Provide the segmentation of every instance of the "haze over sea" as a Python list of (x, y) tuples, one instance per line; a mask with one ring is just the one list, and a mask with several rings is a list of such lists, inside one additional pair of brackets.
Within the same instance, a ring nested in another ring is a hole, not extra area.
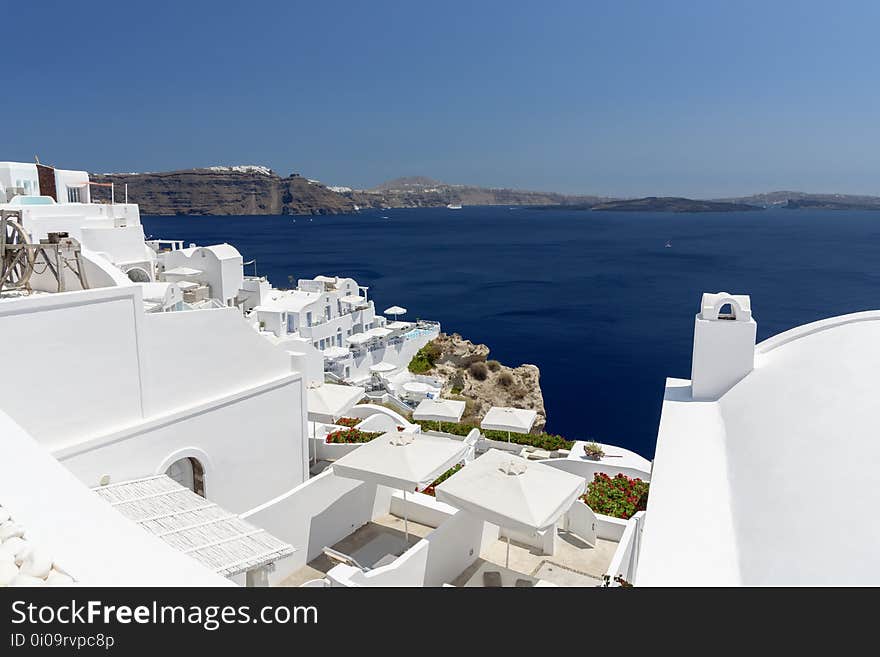
[(227, 242), (238, 248), (246, 261), (256, 257), (257, 272), (279, 287), (288, 287), (288, 276), (307, 279), (319, 274), (350, 276), (367, 286), (379, 312), (394, 304), (408, 308), (407, 317), (440, 320), (444, 330), (490, 346), (491, 357), (511, 366), (531, 362), (539, 367), (550, 433), (626, 446), (652, 459), (666, 376), (689, 378), (694, 317), (703, 291), (750, 294), (760, 340), (795, 326), (830, 316), (877, 308), (880, 297), (880, 212), (783, 210), (704, 214), (618, 213), (497, 207), (466, 207), (462, 209), (395, 209), (337, 216), (143, 217), (145, 232), (152, 237), (204, 244)]

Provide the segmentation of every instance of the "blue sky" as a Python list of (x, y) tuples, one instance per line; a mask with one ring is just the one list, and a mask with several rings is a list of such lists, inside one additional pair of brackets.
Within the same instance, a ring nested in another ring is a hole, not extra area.
[(880, 194), (880, 38), (880, 2), (561, 1), (557, 2), (261, 2), (88, 2), (11, 2), (0, 0), (1, 15), (15, 17), (15, 28), (5, 27), (0, 159), (30, 161), (36, 152), (44, 162), (96, 171), (151, 171), (219, 164), (264, 163), (284, 175), (294, 171), (333, 184), (367, 187), (399, 175), (426, 175), (450, 182), (615, 195), (675, 194), (707, 197), (783, 189)]

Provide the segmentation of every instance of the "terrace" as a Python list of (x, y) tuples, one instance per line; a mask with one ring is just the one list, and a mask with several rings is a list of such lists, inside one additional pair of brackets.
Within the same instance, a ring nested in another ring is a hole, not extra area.
[[(616, 540), (598, 538), (592, 546), (568, 531), (559, 528), (553, 555), (543, 554), (541, 548), (513, 538), (510, 543), (509, 561), (507, 556), (508, 544), (498, 527), (485, 526), (486, 538), (477, 558), (460, 560), (456, 571), (434, 585), (449, 585), (459, 587), (544, 587), (548, 586), (575, 587), (601, 586), (618, 545)], [(352, 579), (361, 586), (384, 586), (396, 570), (402, 570), (410, 556), (414, 556), (429, 544), (437, 551), (444, 550), (451, 556), (457, 542), (451, 535), (456, 532), (441, 531), (443, 526), (453, 515), (443, 516), (437, 527), (408, 519), (409, 542), (405, 539), (404, 518), (389, 512), (373, 519), (336, 543), (280, 582), (278, 586), (297, 587), (315, 580), (331, 581), (335, 585), (353, 585)], [(381, 574), (383, 569), (385, 577), (379, 577), (377, 583), (358, 582), (358, 575)], [(415, 504), (426, 504), (418, 495)]]
[[(476, 458), (474, 452), (476, 430), (467, 441), (438, 436), (393, 432), (361, 445), (329, 464), (324, 471), (271, 504), (244, 515), (298, 548), (290, 561), (279, 566), (270, 581), (278, 586), (392, 587), (451, 586), (476, 587), (600, 586), (618, 574), (632, 582), (633, 572), (632, 554), (637, 550), (641, 533), (641, 513), (628, 520), (596, 514), (582, 499), (587, 483), (582, 477), (551, 466), (549, 462), (566, 463), (566, 459), (537, 462), (493, 449)], [(463, 460), (465, 467), (452, 467)]]

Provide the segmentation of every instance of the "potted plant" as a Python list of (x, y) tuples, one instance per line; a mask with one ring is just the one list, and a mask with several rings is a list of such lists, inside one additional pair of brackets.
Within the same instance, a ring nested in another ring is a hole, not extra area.
[(599, 460), (603, 455), (604, 457), (604, 452), (599, 444), (594, 442), (589, 442), (584, 445), (584, 453), (586, 458), (593, 460)]

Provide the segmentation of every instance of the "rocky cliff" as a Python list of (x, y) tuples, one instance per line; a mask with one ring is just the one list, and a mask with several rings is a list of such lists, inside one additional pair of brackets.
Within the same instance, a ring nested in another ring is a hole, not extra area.
[[(231, 167), (213, 167), (166, 172), (91, 174), (92, 181), (100, 183), (114, 183), (117, 201), (122, 200), (126, 183), (130, 201), (139, 204), (142, 213), (148, 215), (167, 215), (334, 214), (354, 212), (356, 207), (381, 209), (394, 208), (443, 207), (451, 203), (471, 205), (552, 205), (599, 200), (594, 197), (570, 197), (559, 194), (444, 184), (424, 178), (399, 179), (370, 190), (354, 190), (344, 187), (330, 187), (297, 174), (281, 177), (265, 166), (235, 166)], [(110, 192), (107, 187), (92, 187), (95, 200), (109, 200)]]
[[(354, 203), (349, 199), (329, 189), (321, 183), (309, 180), (297, 174), (282, 178), (265, 167), (214, 167), (208, 168), (156, 173), (113, 174), (91, 174), (92, 181), (103, 183), (114, 182), (117, 202), (121, 200), (127, 183), (129, 200), (139, 204), (142, 213), (148, 215), (169, 215), (190, 214), (194, 215), (307, 214), (334, 214), (354, 211)], [(99, 200), (108, 200), (109, 188), (93, 186), (93, 196)]]
[(533, 428), (534, 433), (540, 432), (546, 424), (546, 415), (540, 383), (540, 371), (536, 365), (526, 364), (515, 367), (505, 366), (497, 361), (488, 359), (489, 347), (483, 344), (475, 344), (456, 333), (450, 335), (443, 333), (431, 343), (436, 350), (433, 368), (427, 373), (444, 380), (443, 397), (464, 399), (468, 404), (462, 422), (478, 424), (491, 406), (507, 406), (537, 410), (538, 417)]

